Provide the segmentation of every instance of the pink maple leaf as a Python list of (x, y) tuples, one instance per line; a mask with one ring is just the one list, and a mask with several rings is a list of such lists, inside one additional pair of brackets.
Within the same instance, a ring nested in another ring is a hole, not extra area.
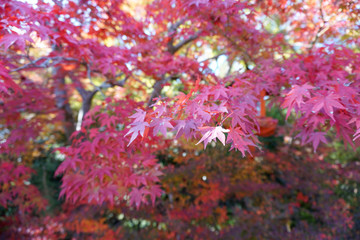
[(153, 206), (154, 206), (156, 197), (162, 196), (161, 195), (163, 192), (159, 186), (157, 185), (153, 185), (148, 188), (150, 189), (143, 189), (143, 193), (148, 194), (146, 195), (150, 196), (151, 201)]
[(136, 109), (135, 111), (137, 112), (129, 117), (130, 118), (135, 118), (134, 122), (143, 122), (145, 118), (146, 114), (146, 112), (141, 109)]
[(187, 139), (191, 137), (191, 134), (192, 130), (196, 130), (197, 129), (196, 124), (194, 120), (179, 120), (177, 124), (174, 129), (175, 132), (176, 130), (176, 138), (179, 138), (183, 133)]
[(132, 188), (132, 189), (129, 195), (130, 199), (130, 205), (135, 205), (137, 209), (140, 207), (141, 202), (143, 202), (143, 193), (142, 189), (136, 188)]
[(320, 142), (327, 143), (327, 141), (325, 137), (325, 133), (323, 132), (314, 132), (310, 134), (309, 138), (306, 143), (312, 142), (314, 150), (315, 153), (316, 151), (316, 150)]
[(325, 113), (333, 120), (335, 121), (333, 114), (334, 109), (333, 108), (335, 107), (341, 109), (347, 109), (337, 100), (341, 97), (336, 94), (332, 93), (328, 94), (330, 95), (325, 96), (321, 95), (322, 96), (317, 96), (311, 99), (310, 100), (310, 101), (313, 105), (312, 111), (313, 113), (317, 113), (322, 109), (324, 109)]
[(216, 85), (211, 93), (214, 94), (214, 100), (218, 100), (220, 96), (224, 97), (225, 99), (228, 98), (228, 93), (227, 95), (228, 89), (224, 87), (226, 86), (221, 85), (217, 85), (217, 87)]
[(283, 108), (288, 108), (288, 110), (286, 116), (286, 120), (290, 114), (291, 111), (295, 104), (297, 104), (297, 107), (300, 107), (303, 102), (304, 104), (304, 97), (310, 98), (310, 93), (308, 90), (313, 88), (312, 86), (306, 83), (305, 84), (301, 86), (297, 85), (294, 85), (292, 89), (287, 95), (282, 105)]
[(153, 133), (154, 137), (159, 131), (165, 136), (166, 136), (167, 128), (173, 128), (172, 124), (169, 122), (170, 118), (156, 118), (158, 119), (153, 119), (153, 120), (150, 125), (152, 127), (154, 127)]
[(246, 151), (250, 153), (249, 146), (256, 146), (254, 142), (247, 138), (247, 137), (243, 131), (242, 132), (240, 128), (236, 128), (234, 129), (230, 129), (230, 131), (228, 135), (227, 143), (232, 143), (230, 150), (231, 151), (232, 149), (239, 150), (242, 154), (244, 157)]
[(159, 105), (155, 105), (155, 108), (154, 113), (158, 115), (157, 116), (158, 118), (162, 116), (166, 111), (166, 104), (163, 104), (163, 103)]
[(136, 138), (139, 134), (143, 137), (144, 136), (145, 128), (145, 127), (149, 127), (149, 124), (146, 122), (136, 122), (129, 125), (133, 125), (132, 126), (129, 131), (124, 137), (132, 133), (132, 135), (129, 144), (126, 146), (129, 146)]
[(0, 46), (4, 46), (4, 51), (8, 51), (6, 50), (12, 45), (16, 43), (22, 51), (23, 49), (24, 51), (26, 45), (25, 41), (33, 42), (33, 41), (29, 36), (25, 35), (21, 35), (14, 33), (15, 34), (5, 35), (0, 41)]
[(224, 132), (229, 132), (229, 130), (225, 129), (220, 126), (216, 126), (218, 127), (206, 127), (200, 128), (201, 131), (205, 133), (201, 139), (196, 145), (202, 142), (204, 142), (204, 149), (205, 149), (208, 143), (214, 140), (215, 141), (217, 137), (224, 146), (225, 144), (225, 136)]

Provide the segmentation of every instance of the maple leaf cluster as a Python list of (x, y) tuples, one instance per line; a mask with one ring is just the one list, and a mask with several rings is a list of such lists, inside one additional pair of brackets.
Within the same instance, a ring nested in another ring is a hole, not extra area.
[(355, 155), (360, 142), (360, 101), (359, 6), (353, 1), (310, 1), (281, 0), (246, 1), (176, 0), (131, 1), (127, 0), (34, 1), (0, 0), (0, 221), (9, 223), (0, 229), (0, 238), (37, 238), (116, 239), (120, 236), (131, 239), (145, 238), (158, 239), (230, 239), (234, 236), (241, 236), (245, 239), (300, 239), (311, 238), (322, 239), (359, 237), (360, 230), (356, 224), (359, 175), (357, 157), (342, 156), (343, 146), (351, 145)]
[[(256, 100), (251, 89), (235, 88), (230, 91), (223, 85), (217, 85), (212, 87), (208, 87), (204, 86), (201, 93), (194, 95), (192, 90), (188, 95), (183, 94), (172, 103), (160, 99), (153, 105), (153, 109), (146, 112), (140, 109), (130, 117), (135, 119), (130, 128), (127, 134), (132, 134), (129, 144), (136, 139), (139, 134), (144, 138), (144, 131), (149, 132), (149, 128), (153, 128), (152, 135), (156, 136), (159, 131), (166, 137), (169, 128), (173, 130), (173, 134), (178, 138), (184, 135), (187, 139), (195, 137), (202, 136), (198, 144), (204, 141), (204, 149), (209, 142), (219, 140), (224, 146), (226, 142), (226, 137), (224, 133), (229, 133), (227, 142), (232, 144), (232, 148), (241, 151), (243, 155), (249, 150), (249, 146), (255, 146), (256, 138), (255, 134), (256, 122), (252, 110), (256, 108)], [(222, 126), (224, 124), (229, 124), (230, 128), (225, 130)], [(222, 102), (219, 104), (213, 103), (217, 101)], [(241, 102), (241, 105), (235, 104)], [(174, 127), (170, 122), (172, 120)]]
[(108, 98), (106, 107), (107, 112), (102, 112), (100, 108), (94, 108), (89, 112), (84, 120), (83, 128), (73, 134), (73, 143), (71, 147), (57, 149), (67, 157), (57, 169), (56, 174), (64, 174), (62, 181), (63, 186), (60, 196), (66, 195), (66, 200), (70, 201), (74, 203), (80, 202), (102, 204), (105, 202), (112, 206), (116, 205), (116, 200), (121, 201), (128, 198), (131, 205), (139, 207), (141, 203), (147, 204), (148, 197), (154, 205), (156, 197), (160, 196), (162, 191), (157, 183), (162, 173), (154, 155), (154, 151), (150, 147), (140, 152), (133, 148), (126, 147), (126, 138), (124, 138), (124, 130), (120, 128), (119, 123), (127, 123), (126, 113), (131, 110), (126, 103), (122, 101), (113, 103)]

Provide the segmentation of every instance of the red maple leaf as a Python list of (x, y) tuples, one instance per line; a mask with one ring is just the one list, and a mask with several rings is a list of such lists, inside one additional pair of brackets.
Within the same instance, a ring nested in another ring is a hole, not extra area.
[(15, 33), (14, 34), (8, 35), (3, 36), (0, 41), (0, 46), (4, 46), (4, 51), (8, 51), (6, 50), (12, 45), (16, 43), (19, 47), (21, 50), (25, 50), (26, 40), (32, 42), (34, 41), (28, 36), (26, 35), (19, 35)]
[(138, 207), (139, 209), (141, 202), (145, 201), (144, 200), (143, 197), (143, 193), (142, 189), (136, 188), (132, 188), (132, 189), (129, 195), (130, 199), (130, 205), (135, 205), (137, 209)]
[(135, 122), (129, 125), (133, 125), (132, 126), (129, 131), (124, 137), (132, 133), (132, 135), (129, 144), (126, 146), (129, 146), (136, 138), (139, 134), (143, 137), (144, 136), (145, 128), (145, 127), (149, 127), (149, 124), (146, 122)]
[(333, 120), (335, 121), (333, 114), (334, 114), (334, 109), (332, 108), (346, 109), (340, 102), (338, 99), (341, 97), (336, 94), (332, 93), (329, 93), (331, 94), (325, 96), (323, 95), (317, 96), (311, 99), (310, 99), (309, 103), (313, 104), (312, 111), (313, 113), (317, 113), (322, 109), (324, 109), (325, 113)]
[(228, 135), (227, 143), (232, 143), (230, 150), (234, 149), (240, 151), (244, 157), (246, 151), (250, 153), (249, 146), (256, 146), (254, 142), (250, 140), (240, 128), (236, 128), (234, 129), (230, 129), (230, 131)]

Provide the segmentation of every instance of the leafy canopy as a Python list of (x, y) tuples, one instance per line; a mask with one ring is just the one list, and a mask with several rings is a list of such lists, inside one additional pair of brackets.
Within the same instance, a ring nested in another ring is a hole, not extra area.
[[(149, 237), (163, 239), (203, 239), (241, 235), (246, 239), (275, 237), (304, 238), (315, 236), (319, 239), (349, 236), (352, 225), (348, 204), (331, 190), (358, 181), (357, 173), (350, 160), (341, 166), (326, 160), (332, 144), (351, 145), (354, 150), (359, 145), (360, 127), (360, 104), (359, 5), (354, 1), (300, 1), (290, 0), (270, 1), (157, 0), (151, 1), (88, 0), (16, 1), (0, 0), (0, 166), (0, 212), (9, 226), (1, 230), (8, 237), (45, 235), (50, 238), (116, 238), (122, 234), (129, 238)], [(63, 199), (61, 215), (51, 218), (44, 203), (55, 195)], [(59, 194), (49, 187), (54, 175), (61, 179)], [(41, 182), (32, 170), (40, 161)], [(138, 233), (126, 229), (132, 229), (138, 222)], [(229, 148), (218, 147), (218, 141)], [(52, 163), (58, 166), (49, 170)]]

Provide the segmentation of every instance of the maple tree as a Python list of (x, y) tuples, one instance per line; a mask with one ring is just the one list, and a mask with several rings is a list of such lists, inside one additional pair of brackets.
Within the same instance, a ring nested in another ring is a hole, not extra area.
[(232, 0), (156, 0), (150, 1), (88, 0), (16, 1), (0, 0), (0, 175), (0, 223), (0, 236), (10, 238), (140, 239), (335, 239), (359, 237), (358, 200), (359, 169), (357, 160), (360, 131), (360, 70), (359, 37), (360, 6), (356, 1), (340, 0), (299, 1), (289, 0), (238, 1)]

